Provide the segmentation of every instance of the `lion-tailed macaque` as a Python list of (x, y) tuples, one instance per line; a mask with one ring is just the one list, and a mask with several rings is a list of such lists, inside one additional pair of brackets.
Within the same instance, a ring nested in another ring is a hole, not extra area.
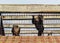
[(38, 36), (41, 36), (44, 30), (43, 21), (43, 16), (41, 15), (36, 15), (38, 16), (33, 16), (32, 23), (36, 25), (35, 26), (38, 31)]
[(12, 32), (13, 35), (15, 36), (19, 36), (20, 31), (20, 27), (19, 29), (18, 25), (13, 25)]
[(2, 16), (0, 14), (0, 36), (5, 36), (4, 28), (3, 25)]
[(4, 32), (3, 27), (0, 26), (0, 36), (4, 36), (5, 35)]

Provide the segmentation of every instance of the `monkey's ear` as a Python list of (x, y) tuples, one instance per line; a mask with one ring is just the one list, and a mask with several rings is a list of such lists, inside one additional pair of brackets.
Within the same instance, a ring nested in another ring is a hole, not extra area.
[(34, 15), (32, 17), (34, 20)]
[(35, 15), (31, 16), (34, 17), (34, 16)]

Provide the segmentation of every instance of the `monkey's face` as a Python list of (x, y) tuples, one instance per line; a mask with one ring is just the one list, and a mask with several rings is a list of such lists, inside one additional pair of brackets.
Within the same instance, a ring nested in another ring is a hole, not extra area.
[(39, 17), (38, 16), (34, 16), (35, 20), (38, 21), (39, 21)]
[(20, 28), (14, 27), (14, 32), (17, 33), (18, 33), (19, 29)]

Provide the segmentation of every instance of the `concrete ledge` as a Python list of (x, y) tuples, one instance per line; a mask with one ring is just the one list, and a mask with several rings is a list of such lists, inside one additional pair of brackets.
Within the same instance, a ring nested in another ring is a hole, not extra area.
[[(35, 25), (31, 24), (24, 24), (20, 25), (18, 24), (19, 27), (25, 27), (23, 28), (27, 27), (25, 28), (31, 27), (35, 27)], [(58, 24), (56, 25), (44, 25), (44, 27), (60, 27), (60, 25)], [(13, 24), (4, 24), (4, 27), (13, 27)]]
[[(39, 32), (36, 30), (21, 30), (20, 33), (23, 34), (37, 34)], [(60, 34), (60, 30), (44, 30), (44, 34), (50, 34), (48, 33), (56, 34)], [(5, 32), (6, 34), (10, 34), (13, 33), (9, 30), (6, 30)]]
[[(2, 16), (2, 19), (32, 19), (32, 16), (25, 16), (19, 15), (21, 16)], [(43, 16), (44, 19), (48, 19), (53, 18), (51, 19), (57, 18), (55, 19), (60, 18), (60, 16), (55, 16), (57, 15), (53, 16)]]

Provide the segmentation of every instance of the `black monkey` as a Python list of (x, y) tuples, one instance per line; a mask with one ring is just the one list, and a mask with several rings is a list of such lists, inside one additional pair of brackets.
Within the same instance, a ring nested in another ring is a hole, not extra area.
[(36, 25), (35, 26), (38, 31), (38, 36), (41, 36), (44, 30), (43, 21), (43, 16), (41, 15), (37, 15), (39, 16), (33, 16), (32, 23)]
[(5, 34), (3, 25), (2, 16), (0, 14), (0, 35), (5, 36)]

